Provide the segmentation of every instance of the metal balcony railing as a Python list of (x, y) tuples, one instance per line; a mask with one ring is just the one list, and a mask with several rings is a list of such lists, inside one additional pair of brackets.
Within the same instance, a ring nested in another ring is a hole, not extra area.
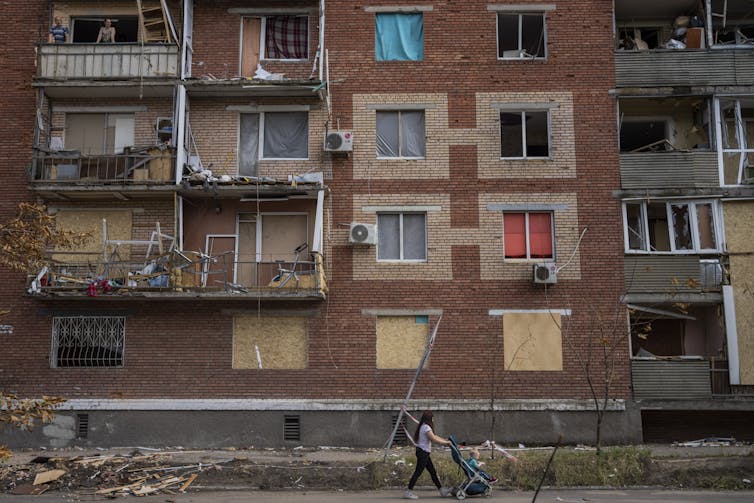
[(31, 176), (32, 183), (78, 184), (83, 183), (97, 184), (104, 183), (116, 183), (135, 184), (151, 182), (160, 183), (174, 183), (175, 155), (172, 150), (151, 147), (123, 154), (85, 155), (77, 151), (38, 152), (34, 160)]
[(174, 78), (178, 76), (179, 60), (179, 48), (175, 45), (150, 43), (146, 44), (132, 43), (101, 44), (85, 43), (76, 43), (72, 44), (40, 44), (38, 50), (38, 78), (58, 80), (156, 78)]

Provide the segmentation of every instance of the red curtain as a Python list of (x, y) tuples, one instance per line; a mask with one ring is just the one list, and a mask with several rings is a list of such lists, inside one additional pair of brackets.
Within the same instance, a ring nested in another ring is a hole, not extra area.
[(504, 213), (503, 217), (504, 219), (504, 254), (505, 258), (526, 258), (526, 238), (525, 213)]
[(531, 258), (553, 258), (551, 213), (529, 213), (529, 220), (530, 252)]

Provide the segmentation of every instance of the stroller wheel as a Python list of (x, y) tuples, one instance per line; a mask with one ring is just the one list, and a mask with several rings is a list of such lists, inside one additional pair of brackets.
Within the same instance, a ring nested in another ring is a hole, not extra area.
[(461, 489), (459, 489), (455, 495), (456, 499), (460, 500), (464, 500), (466, 497), (466, 492)]

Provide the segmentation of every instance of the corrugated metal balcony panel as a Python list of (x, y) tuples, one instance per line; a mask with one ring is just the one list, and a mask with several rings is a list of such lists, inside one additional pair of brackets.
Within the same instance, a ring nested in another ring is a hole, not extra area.
[(617, 87), (689, 86), (715, 86), (748, 85), (754, 84), (754, 50), (724, 50), (671, 50), (649, 51), (619, 51), (615, 53)]
[(176, 45), (158, 44), (52, 44), (48, 45), (40, 45), (38, 59), (38, 78), (60, 80), (88, 79), (170, 78), (174, 78), (178, 75), (179, 49)]
[(685, 152), (673, 151), (671, 152), (647, 152), (625, 153), (620, 154), (621, 181), (622, 188), (628, 189), (645, 188), (691, 188), (714, 187), (719, 186), (719, 177), (717, 163), (717, 156), (716, 152), (700, 151)]
[(624, 261), (625, 277), (628, 293), (678, 293), (701, 292), (702, 283), (700, 261), (699, 257), (695, 255), (627, 255)]
[(710, 362), (706, 360), (632, 360), (631, 364), (634, 399), (698, 399), (711, 398)]

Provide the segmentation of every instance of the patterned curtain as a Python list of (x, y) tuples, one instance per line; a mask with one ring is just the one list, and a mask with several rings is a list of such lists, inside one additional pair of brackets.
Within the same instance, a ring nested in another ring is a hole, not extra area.
[(304, 16), (270, 16), (266, 18), (266, 26), (265, 59), (308, 59), (308, 17)]

